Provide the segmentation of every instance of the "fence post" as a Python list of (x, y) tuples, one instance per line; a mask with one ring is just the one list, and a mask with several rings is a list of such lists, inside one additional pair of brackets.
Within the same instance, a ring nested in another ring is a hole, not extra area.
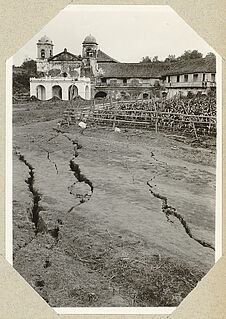
[(211, 118), (209, 118), (209, 123), (208, 132), (209, 136), (211, 132)]
[(110, 110), (112, 107), (112, 96), (110, 94)]
[(196, 137), (197, 140), (198, 138), (197, 133), (194, 122), (192, 122), (193, 129)]
[(156, 105), (156, 101), (154, 104), (155, 108), (155, 118), (156, 116), (155, 121), (155, 131), (157, 134), (158, 130), (158, 113)]
[(158, 130), (158, 114), (156, 111), (155, 115), (156, 113), (155, 126), (155, 131), (157, 134)]
[(115, 127), (116, 122), (117, 110), (117, 104), (115, 103), (114, 107), (114, 111), (113, 124), (113, 130)]

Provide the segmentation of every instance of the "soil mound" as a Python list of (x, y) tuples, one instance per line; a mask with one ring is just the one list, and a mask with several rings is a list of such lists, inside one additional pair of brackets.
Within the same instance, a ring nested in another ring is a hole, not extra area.
[(40, 101), (36, 96), (32, 95), (29, 99), (28, 101), (32, 101), (30, 102), (36, 101)]
[(52, 102), (61, 101), (62, 99), (61, 98), (57, 96), (54, 96), (50, 99), (46, 101), (48, 101)]

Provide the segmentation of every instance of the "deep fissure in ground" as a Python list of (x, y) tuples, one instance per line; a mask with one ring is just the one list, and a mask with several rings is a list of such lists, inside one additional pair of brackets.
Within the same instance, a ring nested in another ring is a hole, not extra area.
[(162, 211), (166, 216), (168, 221), (170, 221), (169, 216), (171, 215), (177, 218), (180, 222), (185, 230), (186, 234), (204, 247), (207, 247), (212, 249), (215, 250), (215, 248), (209, 243), (205, 241), (199, 239), (194, 236), (193, 235), (187, 223), (183, 217), (176, 211), (176, 208), (169, 205), (168, 206), (168, 201), (167, 197), (155, 192), (152, 189), (153, 187), (148, 181), (147, 184), (149, 186), (149, 190), (154, 197), (160, 199), (162, 202)]
[(94, 190), (94, 188), (92, 182), (83, 174), (81, 172), (79, 165), (74, 162), (72, 158), (70, 161), (70, 168), (72, 172), (73, 170), (74, 174), (74, 175), (79, 182), (83, 182), (87, 184), (88, 185), (89, 185), (91, 192), (92, 194)]
[(24, 181), (27, 183), (30, 193), (31, 191), (32, 197), (32, 203), (33, 203), (31, 211), (32, 217), (32, 222), (34, 223), (35, 227), (35, 232), (37, 235), (38, 231), (39, 213), (42, 208), (39, 205), (40, 200), (42, 195), (36, 190), (34, 186), (35, 178), (34, 169), (32, 165), (25, 159), (24, 155), (23, 155), (18, 152), (16, 153), (18, 156), (20, 161), (21, 161), (28, 167), (29, 171), (29, 177)]
[(59, 230), (59, 226), (57, 226), (52, 229), (48, 230), (45, 223), (42, 219), (39, 214), (43, 209), (40, 205), (40, 202), (42, 198), (42, 193), (41, 195), (35, 187), (34, 188), (35, 178), (34, 167), (30, 164), (20, 152), (16, 152), (17, 155), (20, 161), (22, 161), (29, 169), (29, 173), (28, 171), (29, 176), (25, 181), (25, 182), (28, 186), (28, 188), (32, 195), (31, 219), (35, 226), (35, 235), (36, 235), (40, 232), (47, 232), (54, 238), (58, 241)]

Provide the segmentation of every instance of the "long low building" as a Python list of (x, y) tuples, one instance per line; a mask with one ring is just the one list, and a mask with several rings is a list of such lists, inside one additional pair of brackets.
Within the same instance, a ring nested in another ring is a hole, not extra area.
[(164, 83), (165, 88), (167, 89), (168, 97), (172, 97), (178, 94), (187, 96), (188, 92), (195, 94), (199, 92), (207, 92), (212, 89), (216, 89), (216, 63), (215, 59), (204, 59), (201, 58), (193, 60), (190, 64), (184, 66), (182, 63), (178, 65), (172, 70), (165, 72), (163, 77)]
[(168, 63), (159, 62), (155, 63), (121, 63), (114, 59), (98, 48), (96, 39), (92, 35), (88, 35), (84, 40), (82, 44), (82, 55), (76, 55), (68, 52), (66, 48), (60, 53), (53, 55), (53, 43), (47, 36), (43, 36), (37, 43), (37, 67), (38, 77), (30, 79), (30, 96), (34, 95), (41, 100), (47, 100), (55, 96), (65, 100), (69, 100), (79, 95), (84, 99), (99, 98), (126, 99), (160, 97), (165, 96), (170, 98), (176, 95), (186, 95), (190, 92), (195, 93), (200, 92), (205, 93), (216, 87), (215, 77), (216, 75), (216, 64), (214, 59), (197, 59), (191, 62), (186, 63), (182, 62)]

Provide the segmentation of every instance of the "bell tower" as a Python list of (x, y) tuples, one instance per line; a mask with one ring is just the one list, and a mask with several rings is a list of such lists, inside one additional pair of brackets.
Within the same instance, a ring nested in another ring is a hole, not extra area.
[(45, 34), (37, 43), (37, 57), (36, 61), (37, 69), (38, 72), (43, 72), (44, 74), (49, 71), (49, 66), (48, 59), (52, 57), (53, 55), (53, 43)]
[(82, 54), (84, 69), (85, 76), (87, 76), (91, 78), (91, 82), (98, 72), (97, 58), (98, 50), (98, 45), (95, 38), (91, 34), (87, 36), (86, 36), (82, 44)]
[(54, 46), (52, 41), (45, 35), (39, 41), (38, 39), (37, 46), (37, 59), (40, 60), (46, 60), (51, 57), (53, 56), (53, 46)]
[(82, 57), (86, 59), (96, 59), (97, 57), (98, 45), (96, 41), (95, 36), (94, 38), (91, 34), (87, 36), (86, 37), (82, 44), (83, 44), (82, 53)]

